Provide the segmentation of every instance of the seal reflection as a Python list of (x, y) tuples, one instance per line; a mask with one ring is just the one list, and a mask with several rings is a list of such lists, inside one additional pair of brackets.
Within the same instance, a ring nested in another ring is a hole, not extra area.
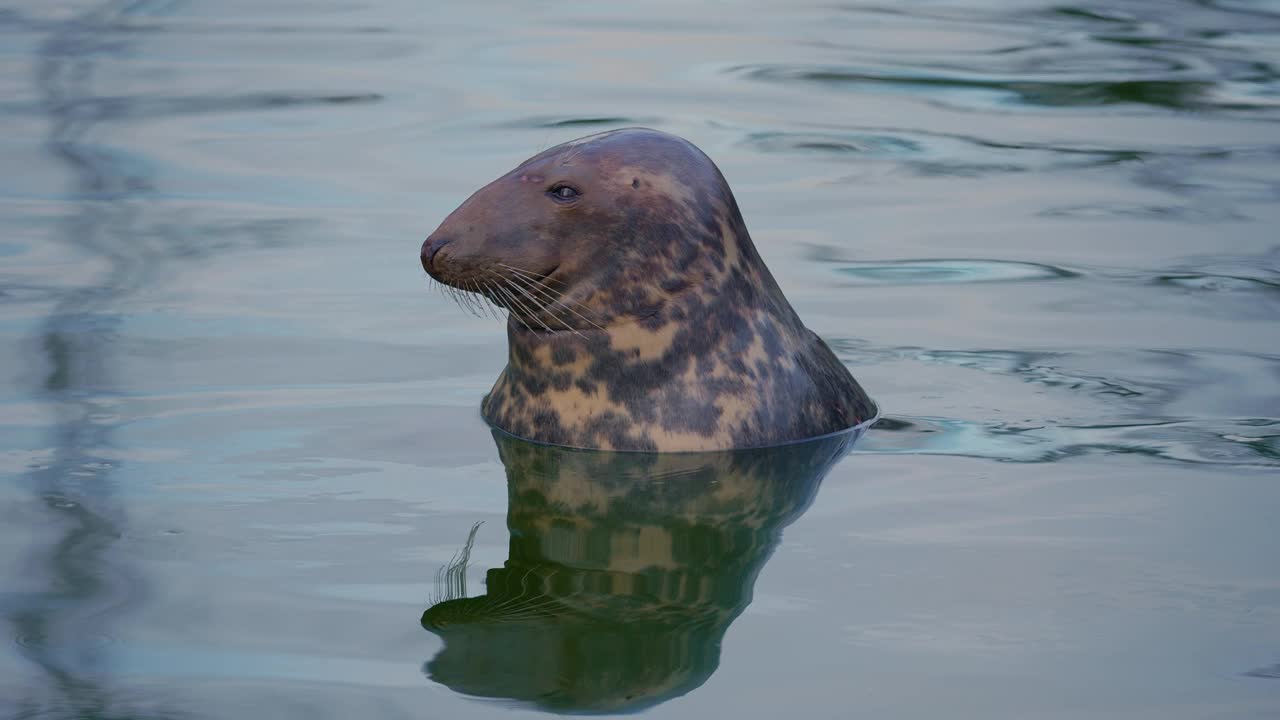
[[(423, 668), (430, 679), (470, 696), (511, 700), (556, 713), (638, 712), (701, 687), (718, 666), (721, 642), (730, 624), (750, 604), (755, 579), (780, 540), (782, 530), (808, 509), (824, 476), (861, 434), (860, 428), (823, 438), (766, 449), (684, 454), (611, 453), (533, 444), (495, 430), (494, 435), (508, 479), (509, 558), (502, 567), (487, 570), (485, 594), (468, 598), (458, 584), (424, 612), (420, 624), (443, 639), (445, 647)], [(455, 578), (466, 569), (456, 565), (445, 572)]]

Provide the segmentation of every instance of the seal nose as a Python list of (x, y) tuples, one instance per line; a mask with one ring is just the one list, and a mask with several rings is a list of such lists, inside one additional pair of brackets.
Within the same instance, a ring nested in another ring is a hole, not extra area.
[(442, 238), (428, 237), (423, 243), (420, 255), (422, 264), (425, 270), (430, 273), (435, 269), (434, 260), (439, 251), (452, 240), (448, 238)]

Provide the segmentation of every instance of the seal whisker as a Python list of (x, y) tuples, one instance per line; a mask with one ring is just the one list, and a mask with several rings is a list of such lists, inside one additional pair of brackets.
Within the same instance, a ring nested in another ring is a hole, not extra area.
[[(506, 285), (501, 288), (502, 292), (511, 304), (508, 308), (512, 317), (515, 317), (526, 330), (532, 332), (532, 329), (524, 318), (523, 315), (523, 306)], [(522, 309), (518, 311), (517, 307)]]
[(520, 622), (535, 618), (545, 617), (551, 609), (561, 607), (562, 603), (555, 599), (551, 599), (529, 604), (523, 604), (525, 598), (517, 598), (517, 602), (508, 609), (504, 608), (496, 611), (492, 608), (487, 609), (486, 617), (498, 622)]
[(470, 314), (470, 310), (466, 303), (464, 294), (459, 288), (451, 286), (451, 291), (455, 304), (466, 313)]
[(451, 300), (460, 308), (463, 308), (458, 296), (456, 289), (451, 286), (442, 284), (442, 287)]
[(472, 284), (469, 280), (465, 283), (467, 286), (462, 296), (467, 306), (469, 313), (475, 317), (480, 317), (480, 313), (474, 297), (471, 293), (475, 290), (471, 290)]
[[(547, 282), (552, 282), (562, 285), (566, 285), (565, 281), (552, 278), (548, 276), (538, 276), (537, 274), (508, 265), (501, 265), (516, 274), (519, 279), (545, 290), (549, 293), (553, 293), (557, 296), (557, 301), (565, 305), (563, 296), (566, 290), (551, 287)], [(588, 308), (580, 302), (570, 301), (587, 311), (590, 312), (590, 308)]]
[[(500, 321), (504, 324), (506, 323), (506, 317), (512, 316), (512, 311), (501, 295), (500, 280), (496, 278), (488, 286), (492, 294), (491, 299), (498, 317)], [(501, 312), (506, 312), (508, 316), (503, 316)]]
[(518, 617), (527, 612), (535, 611), (542, 608), (559, 604), (557, 600), (553, 598), (548, 599), (532, 598), (536, 601), (526, 605), (530, 592), (528, 587), (524, 584), (528, 577), (527, 573), (521, 580), (521, 594), (504, 600), (487, 608), (490, 613), (503, 613), (505, 617)]
[(518, 317), (519, 313), (518, 309), (514, 304), (512, 300), (511, 293), (505, 288), (505, 283), (499, 282), (495, 288), (504, 306), (510, 314)]
[[(533, 306), (547, 312), (549, 309), (541, 298), (531, 293), (524, 285), (513, 281), (510, 286), (514, 289)], [(572, 330), (573, 328), (566, 323), (553, 312), (550, 312), (553, 318), (565, 325), (566, 329)], [(546, 326), (546, 324), (536, 317), (542, 325)]]
[(563, 320), (557, 310), (557, 306), (568, 311), (597, 329), (604, 329), (576, 311), (566, 303), (560, 295), (541, 286), (516, 278), (520, 286), (525, 292), (538, 298), (543, 304), (543, 309), (554, 317), (568, 328), (573, 329), (568, 323)]
[[(533, 296), (520, 285), (514, 283), (509, 286), (516, 290), (536, 308), (542, 304)], [(530, 311), (529, 316), (539, 324), (543, 326), (546, 331), (553, 332), (552, 328), (546, 324), (543, 320), (534, 313)]]
[[(558, 301), (553, 297), (546, 297), (551, 302), (548, 304), (541, 302), (539, 298), (531, 294), (523, 285), (517, 284), (524, 294), (531, 300), (542, 306), (542, 309), (550, 314), (554, 320), (563, 325), (566, 330), (573, 332), (581, 337), (585, 337), (578, 330), (569, 323), (554, 310), (554, 306)], [(572, 309), (565, 307), (573, 313)], [(542, 295), (547, 296), (547, 292)]]
[(489, 317), (494, 317), (492, 309), (492, 302), (487, 293), (488, 286), (486, 281), (487, 275), (476, 279), (472, 282), (477, 302), (484, 316)]
[(503, 321), (503, 319), (498, 311), (500, 309), (506, 309), (496, 303), (492, 296), (494, 292), (494, 286), (489, 280), (481, 281), (485, 291), (483, 294), (485, 298), (487, 307), (489, 312), (496, 320)]
[(467, 284), (470, 286), (472, 294), (469, 299), (470, 299), (477, 312), (478, 317), (485, 317), (485, 304), (483, 301), (483, 295), (480, 290), (478, 280), (472, 280)]
[(528, 270), (509, 265), (502, 263), (498, 263), (499, 266), (525, 276), (530, 279), (540, 282), (552, 282), (561, 285), (568, 285), (565, 281), (557, 278), (553, 278), (548, 275), (541, 275)]
[(458, 301), (461, 307), (470, 315), (474, 314), (467, 295), (468, 291), (462, 288), (457, 289), (461, 291), (457, 295)]
[(555, 296), (555, 301), (566, 307), (571, 303), (581, 308), (588, 313), (594, 314), (593, 310), (580, 302), (572, 300), (567, 300), (564, 296), (567, 289), (554, 288), (547, 284), (549, 281), (564, 285), (564, 281), (547, 277), (539, 277), (532, 273), (509, 266), (503, 266), (518, 274), (520, 279)]
[[(525, 282), (535, 291), (540, 291), (543, 296), (549, 300), (549, 304), (544, 307), (552, 313), (555, 317), (559, 318), (555, 313), (553, 306), (558, 305), (599, 330), (605, 329), (590, 319), (578, 312), (566, 302), (563, 296), (563, 292), (557, 292), (545, 286), (535, 284), (534, 282), (523, 278), (516, 278)], [(573, 303), (578, 305), (589, 312), (591, 311), (580, 303)]]
[(519, 580), (520, 594), (506, 599), (489, 607), (490, 611), (506, 606), (514, 602), (520, 602), (521, 597), (527, 595), (529, 591), (526, 582), (530, 574), (534, 573), (537, 568), (530, 567)]
[(483, 316), (487, 318), (493, 317), (492, 307), (485, 292), (485, 282), (481, 279), (474, 280), (475, 293), (477, 296), (477, 301), (481, 309)]
[[(546, 282), (551, 278), (539, 277), (526, 271), (522, 271), (514, 268), (510, 268), (514, 276), (520, 279), (528, 282), (537, 284), (553, 292), (562, 292), (564, 291), (553, 287)], [(560, 283), (557, 279), (555, 282)]]
[(468, 282), (472, 294), (470, 299), (477, 313), (477, 317), (483, 318), (487, 317), (486, 304), (483, 300), (484, 296), (480, 289), (479, 280), (473, 280)]
[(498, 290), (503, 297), (508, 309), (509, 317), (514, 319), (528, 330), (531, 330), (512, 301), (510, 292), (503, 287), (499, 287)]

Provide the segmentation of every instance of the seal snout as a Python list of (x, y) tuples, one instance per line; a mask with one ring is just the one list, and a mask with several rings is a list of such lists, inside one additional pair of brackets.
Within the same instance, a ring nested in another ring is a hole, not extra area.
[(442, 248), (451, 242), (451, 238), (431, 236), (424, 241), (420, 254), (423, 267), (430, 274), (434, 275), (439, 269), (435, 263), (436, 257)]

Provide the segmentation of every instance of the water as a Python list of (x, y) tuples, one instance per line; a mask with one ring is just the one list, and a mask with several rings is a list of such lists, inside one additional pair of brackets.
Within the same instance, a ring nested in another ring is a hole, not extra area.
[[(1280, 4), (1263, 0), (1149, 0), (1087, 5), (1017, 2), (615, 4), (347, 2), (68, 2), (20, 2), (0, 11), (0, 416), (0, 710), (5, 717), (499, 717), (629, 709), (657, 717), (1271, 718), (1280, 713), (1280, 234)], [(476, 412), (506, 352), (501, 329), (430, 293), (415, 254), (423, 237), (471, 191), (545, 146), (598, 130), (635, 124), (682, 134), (710, 153), (730, 180), (759, 249), (807, 324), (825, 337), (882, 406), (886, 417), (829, 470), (818, 448), (755, 465), (714, 461), (673, 468), (497, 443)], [(518, 623), (452, 624), (498, 597), (534, 614)]]

